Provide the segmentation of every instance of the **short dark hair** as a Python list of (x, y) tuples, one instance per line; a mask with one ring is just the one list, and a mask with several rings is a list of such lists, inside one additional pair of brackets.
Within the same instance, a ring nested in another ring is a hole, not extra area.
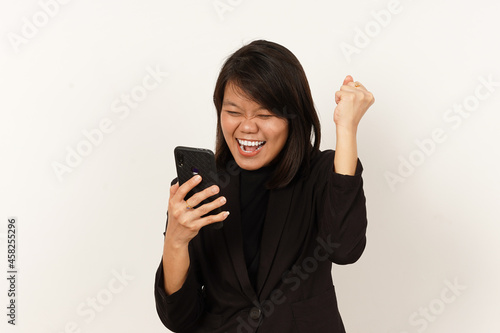
[[(217, 111), (216, 160), (218, 168), (224, 168), (233, 157), (224, 138), (221, 126), (221, 113), (225, 88), (229, 82), (233, 83), (254, 101), (264, 107), (277, 116), (288, 120), (288, 139), (275, 161), (276, 165), (275, 171), (267, 185), (270, 188), (280, 188), (289, 184), (301, 169), (308, 170), (311, 155), (319, 150), (321, 135), (320, 123), (314, 105), (309, 85), (304, 71), (300, 63), (293, 53), (286, 48), (276, 43), (263, 40), (256, 40), (244, 46), (231, 55), (223, 65), (216, 83), (214, 94), (214, 103)], [(314, 143), (312, 144), (312, 134), (314, 134)]]

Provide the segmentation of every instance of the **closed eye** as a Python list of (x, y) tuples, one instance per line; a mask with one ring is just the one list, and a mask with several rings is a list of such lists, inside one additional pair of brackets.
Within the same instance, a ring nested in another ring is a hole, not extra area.
[(265, 119), (267, 119), (272, 117), (275, 115), (258, 115), (258, 117)]
[[(261, 119), (271, 119), (269, 118), (276, 116), (272, 114), (257, 114), (253, 116), (250, 118), (257, 117)], [(231, 116), (242, 116), (243, 114), (242, 112), (236, 111), (227, 110), (223, 110), (223, 112), (224, 112)]]

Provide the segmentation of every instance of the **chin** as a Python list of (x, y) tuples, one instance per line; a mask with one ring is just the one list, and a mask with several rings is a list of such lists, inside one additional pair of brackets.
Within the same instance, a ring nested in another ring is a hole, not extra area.
[(238, 165), (241, 169), (248, 170), (250, 171), (259, 169), (264, 166), (266, 164), (260, 161), (251, 161), (240, 158), (235, 158), (235, 160)]

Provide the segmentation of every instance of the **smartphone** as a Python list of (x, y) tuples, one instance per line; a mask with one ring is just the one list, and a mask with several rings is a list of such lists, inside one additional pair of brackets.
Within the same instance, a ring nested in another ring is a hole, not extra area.
[[(216, 165), (214, 153), (208, 149), (178, 146), (174, 150), (174, 154), (179, 185), (183, 184), (197, 174), (198, 174), (202, 177), (202, 181), (186, 195), (185, 199), (186, 201), (193, 195), (213, 185), (219, 185)], [(206, 203), (212, 202), (219, 194), (217, 194), (204, 200), (193, 208), (196, 208)], [(223, 221), (212, 223), (210, 226), (215, 229), (219, 229), (223, 227)], [(214, 215), (219, 213), (222, 211), (220, 207), (202, 216)]]

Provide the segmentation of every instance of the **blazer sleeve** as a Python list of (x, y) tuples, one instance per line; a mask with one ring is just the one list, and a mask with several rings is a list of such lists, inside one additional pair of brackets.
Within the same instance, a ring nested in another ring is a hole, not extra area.
[[(164, 286), (164, 280), (163, 259), (161, 260), (155, 276), (154, 291), (157, 312), (160, 319), (165, 326), (172, 331), (187, 331), (195, 325), (204, 312), (204, 298), (202, 284), (202, 280), (199, 272), (199, 266), (193, 253), (193, 245), (191, 241), (189, 245), (190, 264), (188, 271), (186, 280), (180, 289), (171, 295), (167, 295)], [(168, 223), (168, 213), (167, 215), (167, 225)]]
[(155, 280), (154, 292), (157, 312), (160, 319), (165, 326), (172, 331), (188, 331), (198, 320), (202, 316), (204, 309), (204, 304), (202, 286), (199, 282), (196, 276), (196, 270), (195, 265), (191, 262), (188, 272), (187, 278), (182, 287), (177, 291), (171, 295), (167, 295), (164, 288), (164, 282), (163, 265), (161, 261), (157, 270)]
[(322, 170), (321, 174), (326, 175), (326, 182), (321, 182), (324, 186), (321, 194), (318, 200), (319, 206), (319, 237), (323, 238), (323, 243), (329, 246), (330, 260), (337, 264), (348, 264), (356, 262), (360, 257), (364, 250), (366, 245), (366, 234), (367, 224), (366, 201), (363, 189), (363, 182), (362, 175), (363, 167), (358, 157), (356, 169), (354, 176), (335, 173), (333, 161), (335, 152), (321, 161)]

